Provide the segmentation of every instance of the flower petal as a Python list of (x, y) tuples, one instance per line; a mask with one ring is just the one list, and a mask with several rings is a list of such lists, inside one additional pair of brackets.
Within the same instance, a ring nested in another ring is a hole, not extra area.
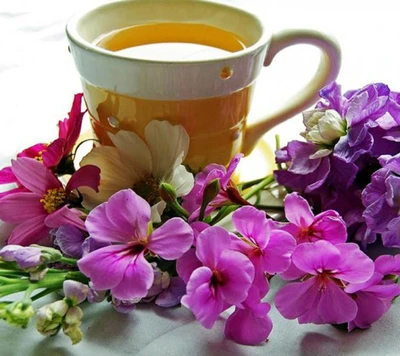
[(212, 226), (202, 231), (198, 236), (196, 240), (196, 254), (200, 261), (206, 266), (214, 269), (217, 263), (222, 252), (229, 248), (231, 243), (231, 237), (229, 233), (224, 228), (217, 226)]
[(308, 228), (312, 223), (314, 219), (314, 215), (311, 210), (310, 206), (306, 200), (296, 193), (291, 193), (286, 196), (284, 201), (285, 209), (285, 215), (288, 221), (300, 227)]
[(109, 134), (112, 141), (118, 150), (121, 158), (121, 162), (128, 167), (132, 171), (136, 173), (140, 177), (146, 177), (152, 173), (152, 160), (148, 146), (146, 144), (136, 133), (128, 131), (120, 130), (116, 135)]
[(83, 274), (90, 278), (95, 290), (107, 290), (116, 287), (122, 280), (128, 266), (137, 256), (127, 253), (127, 245), (114, 245), (101, 248), (86, 255), (78, 261), (78, 267)]
[(150, 208), (147, 202), (130, 189), (126, 189), (118, 192), (111, 197), (107, 202), (100, 205), (90, 212), (86, 220), (86, 227), (91, 237), (97, 241), (110, 242), (132, 242), (136, 239), (141, 239), (147, 236), (147, 231), (150, 220)]
[(335, 273), (335, 277), (342, 279), (350, 283), (361, 283), (366, 281), (372, 277), (375, 268), (374, 263), (365, 253), (360, 250), (358, 245), (354, 243), (342, 243), (334, 245), (339, 250), (341, 254), (341, 258), (339, 271)]
[(160, 223), (161, 221), (161, 216), (163, 213), (167, 205), (164, 200), (159, 202), (151, 206), (151, 221), (154, 223)]
[(130, 170), (128, 166), (124, 165), (121, 161), (120, 155), (117, 149), (114, 147), (101, 146), (95, 148), (87, 155), (83, 158), (80, 164), (81, 167), (88, 165), (94, 165), (100, 168), (100, 180), (99, 193), (95, 193), (92, 189), (83, 187), (80, 190), (84, 198), (83, 205), (90, 209), (106, 201), (115, 193), (121, 190), (121, 189), (132, 188), (133, 184), (138, 181), (139, 177), (136, 173)]
[(11, 166), (7, 166), (9, 167), (4, 167), (4, 168), (0, 170), (0, 184), (5, 184), (14, 183), (16, 182), (16, 178), (12, 171)]
[(16, 226), (13, 230), (9, 238), (8, 243), (11, 244), (15, 244), (19, 245), (26, 246), (33, 244), (49, 244), (49, 233), (50, 229), (44, 223), (44, 215), (42, 215), (26, 220), (22, 223)]
[(86, 231), (85, 222), (80, 218), (82, 214), (79, 210), (73, 208), (71, 209), (66, 205), (61, 208), (46, 216), (44, 221), (45, 225), (51, 228), (58, 228), (64, 225), (72, 225), (78, 228), (78, 229)]
[(175, 306), (179, 304), (182, 297), (186, 292), (186, 285), (184, 281), (178, 277), (172, 277), (170, 284), (167, 289), (164, 290), (160, 293), (155, 301), (155, 304), (162, 307), (170, 307)]
[(85, 165), (77, 170), (71, 177), (65, 189), (69, 192), (80, 187), (86, 186), (93, 189), (94, 191), (99, 192), (98, 188), (100, 183), (100, 170), (97, 166), (91, 165)]
[(167, 260), (174, 260), (182, 256), (192, 246), (194, 233), (190, 225), (179, 218), (173, 218), (168, 220), (160, 227), (155, 230), (148, 238), (147, 248), (152, 252)]
[(175, 189), (177, 197), (180, 197), (185, 195), (189, 193), (190, 192), (194, 185), (194, 178), (192, 173), (189, 173), (183, 165), (179, 165), (172, 173), (172, 176), (167, 179), (166, 182), (172, 185)]
[(325, 285), (325, 289), (321, 293), (321, 297), (317, 308), (317, 312), (321, 319), (319, 322), (314, 321), (314, 323), (321, 324), (329, 323), (330, 324), (341, 324), (353, 320), (357, 313), (357, 306), (356, 302), (337, 285), (333, 281), (328, 279)]
[(262, 260), (262, 264), (265, 272), (270, 274), (281, 273), (288, 269), (288, 268), (291, 263), (291, 257), (294, 250), (296, 246), (296, 242), (294, 238), (288, 233), (284, 231), (278, 230), (272, 230), (270, 238), (267, 246), (263, 251)]
[(312, 237), (329, 241), (333, 244), (342, 243), (346, 242), (347, 238), (347, 234), (346, 225), (342, 218), (338, 214), (336, 211), (331, 210), (327, 210), (322, 213), (317, 215), (312, 225)]
[(319, 293), (317, 278), (314, 277), (302, 282), (292, 283), (281, 288), (277, 293), (275, 299), (275, 305), (277, 309), (281, 314), (283, 316), (288, 319), (294, 319), (299, 317), (306, 313), (308, 310), (316, 307), (316, 302), (318, 301)]
[(233, 213), (232, 218), (233, 223), (235, 227), (241, 235), (251, 240), (254, 244), (255, 241), (262, 251), (268, 243), (270, 235), (270, 226), (267, 219), (264, 211), (258, 210), (251, 206), (244, 206), (239, 209)]
[(247, 308), (243, 309), (236, 308), (235, 312), (231, 314), (226, 322), (224, 334), (228, 338), (238, 343), (246, 345), (257, 345), (266, 341), (272, 329), (272, 321), (268, 315), (258, 316), (254, 314), (253, 310)]
[(58, 138), (49, 145), (43, 152), (42, 157), (43, 161), (43, 165), (48, 168), (56, 167), (60, 162), (66, 152), (65, 151), (65, 139), (63, 138)]
[(218, 317), (225, 308), (229, 307), (223, 300), (217, 292), (216, 293), (209, 287), (213, 271), (206, 267), (200, 267), (193, 272), (187, 285), (187, 294), (181, 298), (181, 304), (190, 309), (194, 314), (197, 320), (205, 327), (211, 329)]
[(336, 247), (338, 245), (334, 245), (329, 242), (322, 240), (320, 240), (314, 243), (304, 243), (297, 246), (292, 256), (292, 260), (296, 267), (304, 271), (304, 272), (316, 275), (322, 270), (336, 270), (340, 264), (341, 259), (340, 252)]
[(215, 268), (220, 274), (223, 280), (222, 285), (218, 286), (223, 297), (225, 301), (233, 305), (237, 305), (246, 299), (254, 278), (254, 267), (250, 260), (244, 255), (236, 251), (226, 250), (222, 252)]
[(154, 279), (154, 272), (152, 267), (148, 261), (145, 258), (143, 253), (141, 253), (132, 258), (131, 263), (127, 267), (125, 271), (121, 281), (117, 286), (112, 288), (111, 291), (113, 296), (120, 299), (127, 300), (135, 298), (142, 298), (146, 296), (148, 291), (151, 287), (153, 283)]
[(41, 196), (45, 194), (48, 189), (63, 187), (61, 183), (52, 172), (48, 169), (41, 163), (34, 159), (22, 157), (12, 161), (12, 170), (14, 174), (20, 183), (25, 187), (31, 191)]
[(39, 216), (43, 216), (42, 220), (47, 214), (44, 209), (43, 205), (40, 201), (41, 197), (36, 194), (28, 192), (20, 192), (12, 194), (6, 196), (1, 199), (0, 208), (0, 219), (6, 222), (11, 223), (20, 223), (32, 218)]
[(179, 276), (185, 283), (189, 283), (188, 282), (193, 271), (202, 266), (202, 265), (201, 261), (197, 258), (195, 251), (195, 249), (191, 249), (188, 251), (177, 260), (176, 265), (176, 269)]
[(388, 255), (384, 255), (380, 256), (375, 260), (375, 266), (376, 270), (384, 275), (392, 274), (396, 275), (400, 275), (400, 256), (399, 254), (395, 256)]
[(152, 172), (155, 178), (161, 178), (173, 171), (181, 164), (177, 159), (181, 154), (184, 161), (189, 148), (189, 137), (185, 129), (180, 125), (173, 125), (167, 121), (161, 121), (153, 120), (145, 127), (145, 140), (150, 150), (153, 164)]

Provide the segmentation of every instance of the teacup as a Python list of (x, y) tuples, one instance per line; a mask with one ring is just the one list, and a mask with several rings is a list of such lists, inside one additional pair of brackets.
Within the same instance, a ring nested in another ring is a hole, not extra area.
[[(115, 133), (119, 130), (131, 130), (143, 138), (145, 125), (150, 121), (156, 119), (183, 125), (190, 137), (190, 147), (185, 163), (195, 172), (211, 162), (227, 165), (234, 155), (240, 152), (248, 154), (266, 131), (313, 104), (320, 88), (336, 78), (340, 67), (340, 49), (335, 40), (325, 34), (311, 30), (286, 30), (272, 35), (256, 15), (232, 4), (217, 1), (189, 0), (136, 0), (110, 3), (87, 11), (72, 18), (66, 26), (71, 51), (82, 80), (84, 95), (94, 132), (101, 144), (112, 145), (108, 133)], [(263, 66), (268, 66), (276, 54), (284, 48), (300, 43), (311, 44), (321, 49), (321, 60), (315, 76), (286, 106), (253, 124), (247, 122), (255, 82)]]

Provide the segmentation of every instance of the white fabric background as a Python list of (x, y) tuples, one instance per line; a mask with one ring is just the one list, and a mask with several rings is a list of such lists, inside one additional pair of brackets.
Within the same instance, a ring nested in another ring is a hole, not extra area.
[[(265, 355), (397, 355), (399, 351), (400, 309), (398, 301), (387, 315), (374, 325), (370, 330), (345, 333), (328, 326), (298, 325), (296, 321), (284, 320), (273, 308), (271, 315), (275, 327), (266, 345), (255, 347), (240, 346), (223, 339), (223, 321), (228, 314), (224, 314), (211, 331), (202, 328), (185, 308), (164, 310), (153, 306), (142, 306), (130, 315), (119, 315), (107, 304), (85, 307), (83, 329), (85, 341), (72, 348), (68, 339), (62, 335), (52, 338), (45, 338), (35, 332), (33, 325), (27, 330), (18, 330), (0, 322), (0, 355), (133, 355)], [(71, 0), (67, 1), (35, 0), (1, 0), (0, 5), (0, 96), (1, 100), (0, 123), (0, 167), (6, 165), (16, 152), (34, 143), (52, 140), (57, 132), (56, 124), (69, 110), (73, 94), (80, 91), (79, 79), (68, 52), (64, 26), (70, 16), (85, 7), (100, 4), (104, 0)], [(360, 87), (372, 81), (386, 82), (393, 90), (400, 90), (399, 46), (400, 30), (398, 26), (399, 7), (396, 0), (335, 1), (317, 0), (235, 0), (243, 5), (255, 8), (274, 31), (290, 27), (309, 27), (330, 32), (338, 38), (343, 50), (343, 65), (338, 80), (346, 90)], [(270, 68), (264, 70), (259, 80), (251, 117), (256, 117), (289, 99), (313, 73), (318, 61), (318, 52), (308, 46), (289, 49), (278, 55)], [(301, 128), (301, 118), (299, 114), (289, 122), (281, 125), (266, 136), (267, 142), (273, 142), (273, 135), (279, 131), (284, 141), (296, 138)], [(279, 281), (275, 281), (269, 296), (271, 301)]]

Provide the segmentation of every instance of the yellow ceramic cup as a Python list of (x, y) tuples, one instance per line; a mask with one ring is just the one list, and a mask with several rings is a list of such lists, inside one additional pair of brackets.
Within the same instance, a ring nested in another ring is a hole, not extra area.
[[(110, 3), (77, 15), (70, 20), (67, 27), (70, 49), (81, 77), (84, 94), (95, 134), (102, 144), (112, 144), (107, 133), (122, 130), (131, 130), (143, 137), (144, 129), (148, 122), (155, 119), (165, 120), (184, 126), (190, 137), (190, 148), (185, 162), (195, 171), (212, 162), (226, 165), (237, 152), (249, 153), (264, 133), (274, 126), (313, 104), (316, 99), (318, 90), (337, 76), (340, 66), (340, 49), (335, 40), (320, 32), (309, 30), (287, 30), (272, 35), (257, 16), (238, 7), (217, 1), (185, 0), (136, 0)], [(254, 83), (263, 66), (268, 66), (276, 54), (285, 47), (301, 43), (313, 45), (321, 49), (321, 60), (315, 76), (285, 107), (249, 126), (246, 121), (250, 106)], [(179, 59), (161, 58), (143, 59), (119, 50), (124, 49), (124, 35), (131, 47), (160, 42), (179, 42), (199, 44), (224, 50), (214, 57), (202, 59), (184, 58)], [(112, 39), (108, 45), (102, 42)], [(122, 43), (115, 36), (122, 37)]]

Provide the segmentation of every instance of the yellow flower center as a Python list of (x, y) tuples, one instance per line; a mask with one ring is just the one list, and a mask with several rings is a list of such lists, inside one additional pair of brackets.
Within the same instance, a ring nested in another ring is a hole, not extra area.
[(138, 183), (134, 184), (132, 188), (136, 194), (137, 194), (144, 199), (151, 205), (153, 205), (160, 201), (159, 184), (159, 182), (151, 175), (146, 177)]
[(37, 156), (36, 156), (33, 158), (41, 163), (43, 163), (43, 158), (42, 156), (44, 152), (43, 150), (41, 151), (39, 151)]
[(44, 208), (49, 214), (53, 212), (66, 203), (67, 199), (65, 191), (63, 188), (55, 188), (51, 189), (48, 189), (47, 192), (40, 201), (43, 205)]

